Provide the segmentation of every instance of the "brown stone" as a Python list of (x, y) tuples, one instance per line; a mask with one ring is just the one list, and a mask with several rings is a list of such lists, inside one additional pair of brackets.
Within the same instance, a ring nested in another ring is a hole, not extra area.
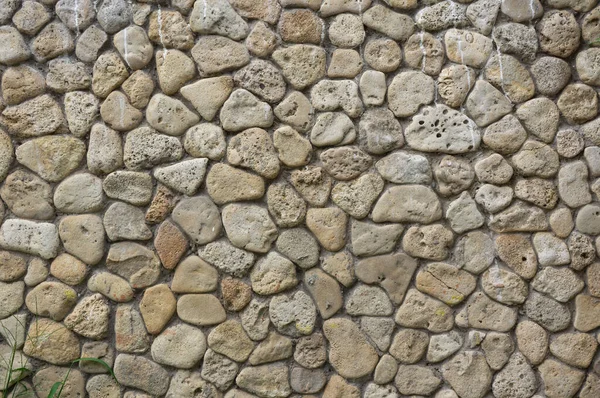
[(240, 279), (232, 278), (226, 278), (221, 281), (221, 290), (223, 298), (223, 306), (229, 311), (241, 311), (250, 301), (252, 297), (252, 291), (251, 287)]
[(176, 299), (167, 284), (161, 284), (148, 288), (145, 292), (140, 302), (140, 311), (147, 329), (150, 334), (159, 334), (164, 328), (174, 314), (176, 309)]
[(175, 268), (188, 247), (188, 243), (187, 239), (177, 226), (170, 221), (167, 220), (162, 223), (157, 230), (154, 242), (155, 248), (164, 268), (171, 270)]

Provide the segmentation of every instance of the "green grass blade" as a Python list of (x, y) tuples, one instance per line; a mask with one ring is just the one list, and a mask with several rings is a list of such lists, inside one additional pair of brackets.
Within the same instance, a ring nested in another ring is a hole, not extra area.
[(56, 382), (52, 387), (49, 393), (48, 394), (47, 398), (56, 398), (58, 397), (57, 393), (63, 384), (63, 382)]
[(116, 381), (116, 376), (115, 376), (111, 367), (104, 361), (100, 359), (96, 358), (81, 358), (74, 360), (72, 363), (74, 364), (80, 362), (91, 362), (99, 364), (103, 366)]

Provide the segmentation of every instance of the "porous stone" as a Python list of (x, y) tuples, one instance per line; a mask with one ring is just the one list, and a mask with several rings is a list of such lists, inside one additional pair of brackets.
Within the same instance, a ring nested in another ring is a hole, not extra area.
[(415, 285), (418, 290), (440, 300), (449, 305), (455, 305), (465, 300), (476, 287), (476, 279), (469, 273), (449, 264), (443, 263), (430, 263), (418, 272), (415, 281)]
[(147, 392), (152, 395), (161, 395), (166, 393), (169, 387), (169, 383), (170, 377), (166, 370), (156, 363), (144, 357), (140, 356), (125, 354), (119, 354), (116, 358), (114, 368), (115, 375), (120, 384)]
[(478, 80), (475, 84), (473, 89), (468, 96), (466, 100), (465, 107), (467, 113), (479, 127), (485, 127), (507, 115), (512, 109), (512, 105), (509, 99), (504, 96), (501, 92), (485, 80)]
[(531, 293), (528, 299), (525, 303), (525, 312), (528, 317), (550, 331), (555, 332), (563, 330), (567, 328), (571, 322), (571, 313), (567, 307), (551, 298), (536, 292), (531, 292)]
[(442, 366), (442, 376), (459, 395), (466, 398), (482, 398), (490, 388), (492, 383), (492, 373), (482, 353), (475, 351), (463, 351)]
[(11, 107), (4, 109), (0, 117), (0, 120), (7, 129), (10, 134), (23, 138), (30, 137), (36, 137), (53, 133), (57, 130), (64, 121), (64, 117), (62, 113), (59, 105), (50, 95), (46, 94), (32, 99)]
[(0, 58), (0, 63), (7, 65), (14, 65), (26, 60), (31, 57), (31, 53), (18, 30), (11, 26), (2, 26), (0, 30), (0, 36), (2, 39), (2, 55)]
[(544, 359), (548, 350), (548, 334), (541, 326), (534, 322), (529, 320), (525, 320), (520, 322), (519, 323), (515, 330), (516, 341), (520, 352), (534, 365), (540, 364)]
[(100, 293), (115, 302), (127, 302), (133, 299), (133, 290), (127, 281), (113, 274), (106, 272), (100, 272), (93, 275), (89, 278), (87, 286), (90, 291)]
[(363, 110), (363, 104), (359, 96), (358, 90), (358, 86), (353, 80), (326, 80), (324, 79), (315, 84), (311, 91), (311, 102), (316, 111), (334, 111), (341, 108), (347, 115), (354, 118), (362, 114)]
[(475, 292), (469, 298), (463, 312), (459, 316), (464, 316), (466, 321), (470, 327), (476, 327), (481, 329), (502, 332), (506, 332), (513, 328), (517, 320), (517, 313), (516, 309), (503, 305), (488, 298), (483, 292)]
[(356, 47), (362, 43), (365, 37), (365, 30), (360, 16), (349, 14), (351, 13), (343, 13), (338, 15), (337, 15), (331, 20), (328, 31), (328, 35), (331, 42), (337, 47), (350, 48)]
[(281, 69), (283, 75), (295, 90), (302, 90), (314, 84), (325, 75), (326, 67), (326, 56), (325, 52), (322, 48), (305, 44), (300, 44), (275, 50), (272, 57)]
[(200, 257), (223, 272), (236, 276), (244, 276), (252, 266), (255, 259), (253, 254), (244, 250), (235, 247), (228, 243), (221, 241), (208, 243), (198, 254)]
[(516, 103), (521, 103), (528, 100), (534, 96), (535, 88), (533, 80), (528, 70), (516, 58), (509, 55), (499, 54), (501, 55), (492, 55), (485, 66), (484, 75), (489, 82), (501, 89), (509, 100)]
[(584, 381), (585, 374), (583, 371), (574, 369), (560, 362), (553, 359), (546, 359), (538, 368), (542, 379), (544, 383), (544, 393), (548, 396), (574, 396)]
[[(6, 69), (2, 77), (2, 85), (3, 97), (7, 105), (15, 105), (42, 94), (45, 90), (45, 81), (44, 77), (39, 71), (27, 66), (17, 66)], [(37, 3), (30, 2), (34, 4), (39, 4)]]
[(212, 0), (205, 3), (203, 2), (194, 3), (194, 7), (190, 17), (190, 26), (192, 31), (203, 34), (216, 34), (226, 36), (234, 40), (239, 40), (245, 38), (248, 33), (248, 25), (227, 1), (217, 0)]
[(307, 294), (302, 291), (298, 291), (288, 295), (283, 294), (273, 297), (268, 306), (270, 319), (280, 333), (294, 337), (298, 337), (302, 335), (310, 335), (314, 329), (316, 318), (316, 308), (312, 300)]
[(54, 224), (46, 223), (41, 223), (27, 220), (15, 219), (11, 219), (4, 222), (0, 228), (0, 247), (5, 249), (18, 251), (42, 257), (44, 259), (50, 259), (57, 256), (59, 247), (59, 240), (57, 228)]
[(241, 87), (249, 91), (270, 103), (274, 103), (278, 102), (284, 97), (286, 90), (286, 84), (281, 73), (272, 63), (262, 60), (254, 60), (234, 74), (234, 82)]
[(499, 212), (509, 206), (513, 198), (514, 193), (512, 188), (507, 186), (500, 187), (489, 184), (485, 184), (480, 186), (475, 195), (475, 201), (480, 205), (488, 212), (492, 214)]
[(243, 369), (236, 378), (236, 384), (243, 389), (256, 394), (276, 398), (281, 398), (289, 396), (292, 391), (288, 380), (289, 376), (289, 369), (285, 365), (281, 364), (270, 364), (258, 366), (250, 366)]
[(410, 289), (407, 293), (406, 298), (396, 313), (395, 318), (396, 323), (404, 327), (428, 329), (426, 330), (437, 333), (450, 331), (454, 325), (453, 312), (451, 308), (443, 303), (424, 294), (415, 289)]
[(502, 303), (510, 305), (521, 304), (526, 300), (529, 290), (527, 284), (516, 274), (496, 266), (488, 269), (482, 276), (482, 286), (485, 293), (492, 298)]
[[(511, 356), (507, 365), (497, 375), (492, 385), (492, 390), (495, 396), (500, 398), (517, 397), (523, 397), (530, 396), (538, 389), (538, 383), (535, 374), (528, 364), (525, 357), (521, 353), (517, 352)], [(519, 379), (518, 383), (513, 382)]]
[(348, 220), (347, 216), (341, 209), (334, 207), (327, 208), (312, 208), (307, 211), (306, 222), (307, 227), (311, 230), (319, 242), (326, 250), (335, 251), (340, 250), (344, 245), (346, 241), (346, 234), (345, 232)]
[(424, 226), (413, 226), (406, 231), (402, 240), (402, 247), (407, 254), (416, 257), (433, 260), (443, 260), (448, 257), (449, 249), (453, 245), (454, 238), (452, 232), (441, 224), (433, 224)]

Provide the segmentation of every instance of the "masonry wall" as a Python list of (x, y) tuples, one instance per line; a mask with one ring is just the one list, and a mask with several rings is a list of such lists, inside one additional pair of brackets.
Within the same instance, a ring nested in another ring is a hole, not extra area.
[(0, 389), (7, 396), (43, 397), (70, 372), (61, 397), (190, 397), (459, 398), (600, 397), (600, 362), (596, 354), (600, 321), (600, 264), (597, 260), (600, 230), (600, 125), (597, 90), (600, 84), (600, 12), (597, 0), (143, 0), (0, 0)]

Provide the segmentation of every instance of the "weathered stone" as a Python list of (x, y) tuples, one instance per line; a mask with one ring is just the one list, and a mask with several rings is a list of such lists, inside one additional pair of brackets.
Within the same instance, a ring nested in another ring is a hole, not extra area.
[(169, 381), (170, 377), (166, 370), (156, 363), (144, 357), (126, 354), (119, 354), (115, 360), (114, 373), (118, 382), (122, 385), (142, 390), (152, 395), (162, 395), (166, 393), (169, 386)]
[(221, 324), (212, 330), (208, 337), (208, 344), (210, 348), (216, 352), (224, 355), (237, 362), (243, 362), (247, 359), (254, 348), (254, 344), (247, 335), (239, 322), (230, 320)]
[(10, 134), (20, 137), (35, 137), (50, 134), (56, 131), (64, 121), (64, 118), (59, 105), (51, 96), (46, 94), (32, 99), (17, 105), (4, 109), (0, 117), (0, 120), (7, 129)]
[(431, 336), (427, 350), (427, 361), (437, 363), (449, 357), (461, 348), (464, 340), (462, 336), (457, 331), (452, 331), (445, 334), (440, 334)]
[(443, 260), (448, 257), (449, 248), (453, 245), (454, 239), (452, 232), (444, 226), (440, 224), (433, 224), (425, 226), (414, 226), (408, 229), (404, 235), (402, 242), (402, 247), (407, 254), (416, 257), (433, 260)]
[(192, 31), (203, 34), (216, 34), (226, 36), (234, 40), (239, 40), (245, 38), (248, 33), (248, 25), (227, 1), (217, 0), (210, 0), (212, 1), (194, 3), (194, 7), (190, 17), (190, 26)]
[[(385, 99), (387, 88), (385, 80), (385, 74), (379, 71), (367, 70), (362, 74), (359, 82), (359, 86), (364, 104), (368, 106), (377, 106), (382, 105)], [(386, 113), (390, 111), (385, 108), (381, 110)], [(368, 113), (368, 109), (365, 115)]]
[(588, 334), (582, 333), (568, 333), (559, 335), (551, 342), (550, 347), (551, 353), (564, 362), (570, 365), (585, 369), (590, 365), (598, 345), (597, 340)]
[(532, 279), (537, 271), (537, 259), (536, 254), (527, 236), (514, 234), (504, 234), (497, 237), (495, 241), (496, 250), (499, 258), (503, 261), (520, 276), (526, 279)]
[(136, 243), (130, 242), (119, 242), (111, 245), (106, 260), (106, 265), (109, 270), (127, 279), (133, 288), (143, 288), (154, 284), (159, 276), (160, 270), (160, 261), (157, 255), (152, 251)]
[(176, 293), (203, 293), (213, 291), (217, 288), (218, 274), (217, 270), (196, 256), (190, 256), (183, 260), (176, 268), (171, 285), (172, 291)]
[(27, 220), (11, 219), (4, 222), (0, 228), (0, 247), (7, 249), (36, 255), (46, 259), (54, 258), (58, 254), (59, 242), (58, 232), (55, 225), (48, 223), (39, 223)]
[(51, 189), (50, 185), (34, 174), (20, 169), (14, 172), (7, 177), (0, 191), (0, 196), (11, 212), (17, 216), (32, 219), (46, 220), (54, 217), (54, 210), (52, 206), (52, 202)]
[(149, 17), (149, 23), (147, 32), (149, 37), (152, 42), (165, 48), (174, 48), (182, 51), (191, 49), (194, 45), (194, 37), (190, 26), (184, 18), (178, 11), (164, 10), (160, 9), (151, 13)]
[(520, 321), (515, 330), (516, 339), (520, 353), (521, 352), (534, 365), (541, 363), (545, 357), (548, 350), (548, 336), (546, 331), (538, 324), (529, 320)]
[(314, 329), (316, 318), (316, 309), (310, 297), (302, 291), (297, 291), (296, 293), (288, 295), (279, 295), (272, 298), (269, 304), (269, 317), (272, 322), (280, 333), (295, 337), (302, 335), (310, 335)]
[[(583, 151), (585, 145), (583, 136), (580, 132), (570, 129), (559, 131), (556, 136), (557, 144), (557, 151), (560, 156), (567, 158), (572, 158), (576, 156)], [(591, 174), (596, 173), (593, 169)]]
[(152, 238), (152, 232), (145, 223), (144, 213), (140, 209), (128, 204), (120, 202), (115, 202), (107, 210), (103, 219), (104, 227), (109, 240), (113, 241), (126, 240), (147, 240)]
[[(267, 210), (254, 205), (230, 204), (225, 207), (222, 212), (223, 225), (229, 239), (235, 246), (259, 253), (265, 253), (270, 249), (271, 245), (277, 237), (277, 228), (269, 216)], [(251, 230), (257, 232), (250, 236), (245, 232)]]
[(505, 210), (495, 215), (494, 218), (488, 221), (488, 225), (493, 231), (502, 233), (507, 232), (516, 232), (541, 231), (548, 229), (548, 223), (544, 213), (540, 208), (529, 206), (522, 202), (516, 202)]
[(95, 25), (92, 25), (85, 30), (79, 37), (76, 44), (75, 51), (76, 57), (85, 62), (94, 62), (97, 58), (99, 51), (107, 41), (107, 35), (102, 29)]
[(26, 355), (57, 365), (65, 365), (80, 357), (80, 348), (77, 336), (61, 324), (49, 319), (41, 318), (34, 322), (30, 325), (23, 350)]
[(556, 206), (558, 199), (557, 191), (554, 183), (548, 180), (536, 178), (532, 178), (528, 179), (522, 179), (517, 181), (514, 192), (516, 197), (523, 200), (534, 204), (539, 207), (546, 209), (551, 209)]
[(191, 49), (191, 54), (198, 67), (201, 76), (205, 76), (212, 75), (232, 70), (237, 69), (249, 63), (250, 59), (248, 51), (244, 45), (222, 36), (202, 36), (196, 41), (196, 45)]
[(205, 326), (218, 324), (226, 320), (226, 316), (225, 311), (219, 301), (215, 296), (208, 294), (188, 294), (180, 297), (180, 298), (177, 302), (177, 314), (183, 321), (200, 326)]
[[(166, 396), (172, 397), (191, 398), (199, 392), (209, 397), (221, 397), (221, 394), (214, 385), (202, 379), (201, 372), (193, 372), (185, 370), (178, 370), (173, 376), (169, 385), (169, 388)], [(139, 398), (147, 398), (145, 395)], [(137, 398), (139, 396), (134, 396), (133, 398)]]
[(334, 207), (328, 208), (312, 208), (308, 210), (306, 218), (306, 224), (326, 250), (335, 251), (339, 250), (344, 246), (346, 239), (345, 231), (348, 220), (347, 215), (341, 210)]
[(342, 181), (354, 179), (369, 168), (372, 162), (371, 157), (358, 148), (345, 146), (343, 147), (329, 149), (321, 153), (320, 158), (323, 163), (325, 170), (334, 178)]
[[(548, 297), (536, 292), (532, 291), (529, 298), (525, 303), (525, 312), (528, 317), (550, 331), (555, 332), (566, 329), (571, 324), (571, 314), (568, 307)], [(574, 323), (577, 325), (577, 317)]]
[(190, 127), (199, 122), (199, 117), (185, 106), (182, 102), (174, 98), (169, 97), (162, 94), (156, 94), (151, 98), (146, 111), (146, 118), (151, 127), (155, 128), (159, 132), (173, 136), (180, 136)]
[(500, 120), (488, 126), (483, 136), (483, 142), (493, 150), (503, 155), (511, 154), (518, 151), (526, 140), (527, 138), (527, 133), (517, 118), (512, 115), (507, 115)]
[(265, 102), (260, 101), (251, 93), (244, 89), (236, 89), (230, 96), (223, 105), (220, 112), (220, 117), (224, 129), (233, 132), (238, 132), (253, 127), (257, 127), (268, 128), (273, 124), (274, 116), (270, 105)]
[(431, 263), (424, 267), (417, 273), (415, 285), (420, 291), (438, 299), (449, 305), (455, 305), (461, 302), (469, 296), (476, 286), (476, 279), (466, 271), (463, 271), (454, 266), (444, 263)]
[(169, 221), (167, 220), (160, 225), (156, 232), (154, 243), (155, 248), (164, 268), (169, 269), (174, 269), (183, 255), (187, 250), (188, 246), (188, 242), (186, 238), (179, 228)]
[(85, 395), (85, 381), (84, 377), (80, 371), (74, 369), (70, 369), (66, 367), (58, 367), (52, 366), (40, 370), (35, 375), (32, 380), (35, 386), (36, 394), (42, 396), (51, 394), (52, 389), (55, 383), (61, 383), (61, 387), (63, 387), (61, 394), (62, 396), (71, 398)]
[(502, 93), (485, 80), (478, 80), (466, 100), (465, 107), (467, 114), (473, 119), (477, 126), (484, 127), (489, 125), (511, 112), (512, 105), (509, 99), (505, 97)]
[(277, 250), (302, 268), (310, 268), (316, 265), (319, 260), (319, 247), (314, 237), (304, 229), (297, 228), (283, 231), (278, 237), (276, 243)]
[(0, 36), (2, 44), (2, 56), (0, 56), (0, 63), (8, 65), (15, 65), (28, 59), (32, 55), (19, 31), (11, 26), (2, 26), (0, 30)]
[[(17, 66), (6, 69), (2, 77), (2, 87), (3, 97), (7, 105), (15, 105), (38, 96), (44, 93), (46, 83), (43, 75), (38, 71), (28, 66)], [(26, 3), (39, 4), (33, 2)]]
[(538, 389), (538, 383), (534, 372), (530, 367), (525, 358), (521, 353), (517, 352), (511, 356), (507, 365), (496, 376), (492, 385), (492, 390), (495, 396), (499, 398), (526, 397), (530, 396)]
[(151, 61), (153, 53), (153, 48), (144, 29), (137, 26), (130, 26), (115, 34), (113, 38), (113, 44), (129, 67), (134, 70), (142, 69)]
[(316, 110), (321, 111), (334, 111), (341, 108), (349, 117), (359, 117), (363, 112), (363, 105), (358, 93), (358, 86), (353, 80), (326, 80), (324, 79), (315, 84), (311, 91), (311, 102)]
[(297, 9), (295, 10), (285, 11), (281, 14), (278, 25), (278, 31), (284, 41), (294, 43), (307, 43), (319, 45), (321, 41), (321, 36), (323, 33), (324, 27), (321, 19), (315, 13), (310, 10), (304, 9)]
[(210, 349), (209, 348), (204, 356), (201, 375), (204, 379), (214, 384), (219, 389), (224, 390), (231, 386), (239, 370), (239, 367), (236, 362), (232, 361), (226, 357), (217, 353)]
[(274, 103), (278, 102), (284, 97), (286, 90), (286, 84), (281, 73), (273, 64), (263, 60), (254, 60), (248, 65), (237, 71), (234, 76), (234, 80), (236, 84), (258, 96), (269, 103)]
[(282, 70), (284, 76), (294, 89), (301, 90), (314, 84), (325, 75), (326, 67), (326, 55), (323, 49), (315, 46), (303, 44), (299, 44), (284, 48), (277, 49), (273, 54), (273, 59)]
[[(387, 97), (389, 107), (396, 117), (406, 117), (411, 116), (418, 112), (421, 105), (427, 105), (433, 101), (435, 89), (433, 79), (424, 73), (417, 71), (399, 73), (395, 76), (388, 88)], [(413, 145), (409, 140), (407, 135), (407, 140), (412, 147)], [(406, 129), (408, 134), (410, 130)]]
[(257, 346), (252, 353), (249, 359), (250, 365), (258, 365), (285, 359), (292, 357), (293, 347), (292, 340), (274, 332), (271, 332), (266, 339)]
[(546, 359), (538, 368), (539, 372), (544, 383), (544, 393), (548, 396), (558, 397), (562, 396), (566, 397), (575, 395), (584, 381), (585, 373), (584, 371), (574, 369), (560, 362), (553, 359)]
[(120, 305), (116, 307), (115, 318), (115, 324), (114, 328), (115, 336), (115, 346), (118, 352), (137, 353), (145, 353), (150, 347), (149, 337), (144, 325), (142, 317), (140, 313), (130, 305)]
[(352, 252), (358, 256), (369, 256), (391, 252), (394, 248), (396, 243), (404, 229), (400, 224), (382, 225), (377, 225), (365, 222), (352, 221), (351, 232)]
[(580, 41), (580, 28), (574, 16), (569, 11), (550, 11), (546, 13), (538, 24), (537, 27), (541, 50), (551, 55), (563, 58), (567, 58), (579, 47)]
[(50, 270), (50, 274), (66, 284), (73, 286), (83, 282), (86, 276), (87, 270), (86, 264), (74, 257), (66, 253), (62, 253), (51, 263)]
[(250, 273), (250, 277), (252, 284), (252, 290), (256, 293), (262, 295), (269, 295), (276, 294), (295, 287), (298, 282), (296, 275), (295, 267), (293, 263), (284, 257), (272, 251), (265, 257), (257, 262)]
[(179, 140), (175, 137), (171, 137), (158, 133), (153, 129), (149, 127), (140, 127), (128, 133), (125, 141), (124, 150), (124, 162), (127, 168), (134, 170), (148, 169), (159, 164), (179, 160), (183, 155), (183, 149)]
[(98, 8), (97, 15), (98, 22), (107, 33), (115, 33), (129, 24), (132, 18), (132, 11), (130, 5), (124, 0), (110, 0), (102, 2), (102, 5)]
[(395, 335), (389, 351), (394, 358), (402, 363), (412, 364), (420, 361), (420, 360), (425, 354), (429, 341), (429, 337), (425, 332), (412, 329), (402, 329)]
[(121, 87), (122, 89), (129, 99), (130, 103), (136, 108), (141, 109), (147, 105), (149, 101), (155, 86), (153, 81), (149, 74), (143, 71), (136, 71), (128, 77), (123, 83)]
[(257, 366), (250, 366), (246, 367), (240, 372), (236, 378), (236, 384), (243, 389), (262, 396), (273, 398), (283, 398), (289, 396), (292, 392), (288, 381), (289, 375), (288, 367), (281, 363), (277, 364), (272, 364)]
[(483, 225), (484, 221), (484, 218), (477, 208), (475, 202), (467, 192), (463, 192), (459, 198), (449, 204), (446, 211), (446, 215), (451, 227), (455, 232), (460, 233), (477, 228)]
[(206, 350), (206, 340), (204, 334), (200, 329), (184, 324), (179, 324), (168, 328), (155, 338), (152, 344), (151, 351), (153, 360), (160, 364), (171, 366), (181, 369), (188, 369), (194, 367), (203, 357)]
[(218, 269), (234, 276), (243, 276), (247, 273), (254, 263), (254, 255), (251, 253), (235, 247), (228, 243), (221, 241), (207, 244), (202, 250), (198, 252), (198, 255), (206, 261), (214, 266)]
[(64, 323), (66, 327), (82, 336), (97, 340), (105, 338), (108, 332), (110, 312), (110, 307), (100, 293), (94, 295), (85, 297), (80, 300), (71, 313), (65, 318)]
[(481, 292), (476, 292), (471, 295), (463, 312), (470, 327), (476, 327), (482, 329), (502, 332), (506, 332), (513, 328), (517, 319), (517, 313), (516, 309), (500, 304), (492, 300)]
[(442, 366), (442, 376), (461, 397), (468, 398), (483, 398), (490, 388), (492, 383), (492, 373), (482, 353), (475, 351), (465, 351), (458, 354), (451, 360)]
[(535, 233), (533, 237), (533, 244), (536, 251), (539, 263), (544, 266), (550, 266), (548, 265), (556, 266), (570, 263), (570, 255), (566, 244), (561, 240), (557, 238), (550, 233), (546, 232)]
[(161, 332), (174, 314), (176, 306), (176, 301), (174, 295), (166, 284), (159, 284), (146, 289), (139, 305), (141, 314), (147, 329), (150, 334), (157, 334)]
[(65, 25), (56, 20), (45, 26), (31, 42), (30, 47), (32, 53), (37, 62), (44, 62), (70, 52), (74, 49), (74, 41), (70, 31)]
[(126, 171), (119, 170), (112, 173), (105, 177), (103, 184), (103, 189), (107, 196), (111, 198), (124, 201), (137, 206), (142, 206), (148, 204), (152, 197), (152, 179), (150, 175), (142, 172)]
[(528, 293), (528, 285), (516, 274), (496, 266), (487, 270), (482, 276), (482, 286), (485, 293), (492, 298), (502, 303), (510, 305), (521, 304), (526, 300)]
[[(407, 185), (405, 186), (396, 186), (387, 189), (376, 203), (373, 212), (373, 220), (376, 222), (383, 222), (387, 221), (396, 222), (409, 222), (430, 223), (441, 218), (441, 206), (439, 200), (431, 188), (418, 185)], [(406, 200), (406, 198), (411, 198), (411, 200)]]
[[(587, 85), (579, 83), (575, 83), (567, 86), (562, 92), (556, 103), (561, 113), (570, 123), (577, 124), (581, 124), (587, 122), (596, 117), (598, 110), (598, 96), (595, 90), (591, 87)], [(584, 136), (587, 134), (584, 129)]]
[(123, 154), (122, 141), (120, 135), (115, 131), (101, 124), (95, 124), (91, 129), (88, 145), (87, 158), (87, 165), (89, 170), (95, 174), (111, 173), (121, 167), (123, 163)]
[(314, 206), (321, 207), (325, 205), (329, 197), (332, 183), (332, 178), (320, 167), (308, 166), (303, 170), (294, 170), (291, 174), (290, 181), (294, 187), (303, 197), (308, 203)]
[(396, 323), (404, 327), (421, 328), (437, 333), (451, 330), (454, 324), (453, 313), (452, 309), (441, 302), (421, 293), (415, 289), (410, 289), (403, 303), (396, 312), (395, 319)]
[(117, 276), (107, 272), (101, 272), (91, 276), (88, 281), (88, 289), (93, 292), (98, 292), (115, 302), (126, 302), (133, 299), (133, 290), (127, 281)]
[(494, 245), (492, 240), (486, 233), (479, 231), (473, 231), (460, 238), (457, 243), (454, 250), (454, 259), (459, 266), (465, 270), (472, 273), (478, 274), (482, 272), (492, 264), (495, 254)]

